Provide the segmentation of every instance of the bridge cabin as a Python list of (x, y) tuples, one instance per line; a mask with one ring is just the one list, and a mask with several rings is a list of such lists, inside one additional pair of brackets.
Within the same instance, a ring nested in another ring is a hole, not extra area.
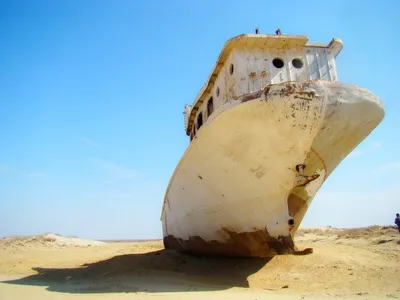
[(319, 44), (308, 44), (308, 36), (290, 35), (281, 35), (278, 30), (277, 35), (257, 34), (242, 34), (231, 39), (226, 42), (212, 71), (206, 83), (198, 94), (193, 104), (185, 106), (185, 125), (186, 133), (192, 141), (197, 132), (215, 110), (228, 101), (236, 99), (242, 95), (258, 91), (267, 85), (290, 81), (324, 80), (329, 81), (338, 81), (335, 59), (342, 48), (342, 42), (335, 38), (327, 45)]

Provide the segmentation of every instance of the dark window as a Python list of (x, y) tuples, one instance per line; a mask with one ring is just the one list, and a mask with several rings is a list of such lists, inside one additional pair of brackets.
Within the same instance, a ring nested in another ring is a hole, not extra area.
[(208, 102), (207, 105), (207, 113), (208, 117), (212, 114), (213, 110), (213, 97), (211, 97)]
[(272, 62), (275, 67), (279, 69), (283, 67), (284, 65), (284, 64), (283, 60), (279, 58), (274, 58)]
[(230, 68), (229, 72), (230, 70), (230, 75), (232, 75), (234, 70), (234, 65), (232, 64), (231, 63)]
[(203, 124), (202, 112), (200, 112), (197, 118), (197, 129), (201, 129), (200, 128)]
[(300, 69), (302, 68), (304, 64), (302, 60), (298, 58), (296, 58), (292, 60), (292, 64), (295, 68)]

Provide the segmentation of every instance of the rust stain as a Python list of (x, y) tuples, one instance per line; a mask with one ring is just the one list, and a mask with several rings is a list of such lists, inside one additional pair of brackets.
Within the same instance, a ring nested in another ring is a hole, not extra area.
[(251, 72), (249, 75), (249, 77), (251, 80), (255, 79), (257, 75), (256, 74), (255, 72)]
[(315, 92), (316, 91), (312, 91), (306, 92), (305, 93), (304, 88), (300, 88), (302, 89), (298, 92), (295, 93), (297, 94), (293, 97), (296, 98), (306, 100), (312, 100), (316, 98), (318, 98)]
[(286, 84), (282, 85), (281, 84), (282, 88), (278, 90), (273, 92), (270, 96), (274, 96), (287, 97), (294, 95), (294, 98), (297, 98), (305, 100), (312, 100), (316, 98), (319, 98), (314, 91), (306, 92), (305, 92), (303, 87), (308, 86), (304, 83), (301, 85), (297, 83), (284, 83)]
[(269, 74), (265, 71), (262, 71), (260, 75), (263, 79), (264, 78)]
[(271, 237), (266, 229), (261, 229), (250, 232), (243, 232), (239, 233), (231, 230), (223, 229), (224, 232), (228, 234), (229, 239), (223, 242), (214, 240), (210, 241), (205, 240), (199, 236), (192, 236), (185, 240), (168, 235), (163, 238), (165, 248), (198, 255), (213, 256), (236, 257), (271, 257), (282, 254), (287, 254), (302, 255), (312, 253), (312, 249), (308, 248), (303, 250), (298, 250), (295, 246), (291, 236), (284, 236), (277, 238)]
[(319, 154), (313, 147), (311, 147), (311, 151), (315, 154), (320, 161), (323, 166), (325, 172), (323, 181), (325, 181), (328, 173), (328, 171), (324, 160)]
[(267, 86), (262, 89), (256, 92), (247, 94), (242, 96), (241, 99), (241, 103), (242, 103), (259, 98), (260, 98), (263, 93), (266, 96), (268, 96), (270, 90), (270, 86)]
[(264, 95), (267, 96), (268, 95), (270, 90), (270, 86), (265, 86), (267, 87), (264, 87), (262, 91), (263, 91)]
[(300, 99), (310, 101), (314, 99), (310, 98), (304, 97), (296, 95), (293, 97), (296, 99)]
[(296, 187), (303, 187), (305, 186), (309, 183), (313, 181), (319, 177), (321, 175), (317, 173), (314, 174), (309, 176), (304, 175), (304, 179), (295, 186)]
[(252, 93), (244, 95), (241, 98), (241, 103), (242, 103), (252, 100), (259, 98), (262, 94), (262, 90)]
[[(256, 92), (252, 93), (246, 94), (240, 97), (242, 103), (259, 98), (263, 93), (266, 98), (273, 97), (271, 96), (288, 97), (294, 95), (294, 99), (300, 99), (310, 101), (320, 97), (313, 91), (305, 92), (304, 90), (304, 86), (294, 83), (287, 83), (281, 87), (281, 88), (270, 93), (271, 87), (274, 85), (267, 85), (262, 89)], [(249, 74), (249, 77), (256, 76), (254, 72)]]

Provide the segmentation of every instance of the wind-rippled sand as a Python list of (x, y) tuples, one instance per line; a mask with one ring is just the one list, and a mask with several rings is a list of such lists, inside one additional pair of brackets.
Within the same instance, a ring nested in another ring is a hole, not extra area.
[(64, 237), (53, 234), (48, 234), (31, 237), (11, 237), (0, 239), (0, 299), (27, 299), (31, 300), (70, 299), (205, 299), (209, 300), (220, 299), (283, 299), (400, 299), (400, 235), (394, 227), (374, 227), (351, 229), (318, 228), (314, 229), (301, 229), (296, 236), (296, 244), (300, 247), (314, 247), (314, 253), (303, 256), (282, 255), (269, 259), (228, 259), (197, 257), (164, 250), (161, 241), (137, 242), (103, 242)]

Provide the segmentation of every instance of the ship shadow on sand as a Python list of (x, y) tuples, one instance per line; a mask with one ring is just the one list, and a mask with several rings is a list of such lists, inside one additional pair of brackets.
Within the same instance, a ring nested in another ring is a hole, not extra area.
[(269, 258), (233, 258), (205, 257), (182, 254), (169, 250), (163, 250), (138, 254), (126, 254), (117, 256), (104, 260), (92, 263), (88, 263), (76, 268), (32, 268), (38, 273), (20, 279), (5, 281), (3, 283), (19, 285), (42, 286), (47, 286), (47, 290), (51, 291), (69, 293), (108, 293), (145, 292), (149, 293), (195, 291), (214, 291), (227, 289), (233, 287), (249, 287), (248, 277), (259, 270), (269, 262)]

